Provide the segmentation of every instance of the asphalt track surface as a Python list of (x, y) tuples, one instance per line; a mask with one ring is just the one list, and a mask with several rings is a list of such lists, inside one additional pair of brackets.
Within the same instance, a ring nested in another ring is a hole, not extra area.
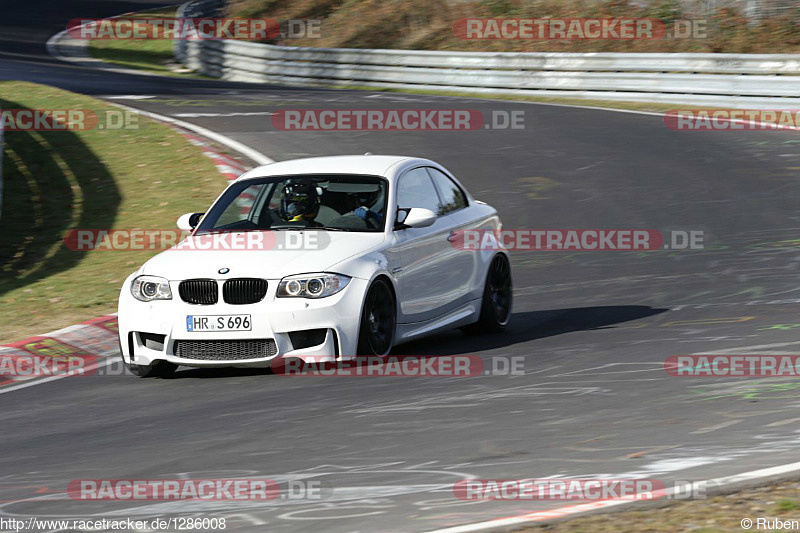
[[(291, 378), (250, 371), (180, 371), (173, 380), (102, 376), (61, 380), (1, 395), (0, 516), (119, 517), (226, 516), (229, 531), (423, 531), (557, 506), (558, 502), (464, 502), (453, 497), (452, 484), (463, 478), (646, 477), (664, 480), (698, 480), (796, 461), (800, 445), (797, 427), (800, 386), (794, 379), (670, 378), (662, 368), (667, 356), (714, 351), (725, 353), (797, 352), (800, 255), (797, 248), (800, 142), (795, 132), (673, 133), (658, 116), (458, 98), (286, 88), (131, 76), (82, 70), (49, 58), (43, 43), (73, 18), (106, 16), (161, 5), (157, 2), (30, 0), (5, 4), (0, 29), (0, 79), (26, 79), (98, 96), (148, 95), (156, 98), (123, 103), (193, 122), (234, 138), (278, 160), (317, 155), (372, 152), (423, 156), (442, 162), (478, 197), (500, 209), (506, 228), (632, 228), (704, 230), (706, 249), (635, 252), (515, 252), (513, 258), (516, 309), (507, 333), (473, 338), (456, 331), (398, 347), (394, 354), (473, 354), (490, 363), (493, 357), (524, 357), (524, 375), (463, 378)], [(320, 480), (334, 491), (326, 501), (280, 500), (268, 503), (76, 502), (63, 494), (72, 479), (230, 478), (244, 476)], [(279, 132), (266, 115), (224, 116), (233, 113), (269, 113), (284, 108), (450, 108), (525, 112), (525, 129), (463, 132)]]

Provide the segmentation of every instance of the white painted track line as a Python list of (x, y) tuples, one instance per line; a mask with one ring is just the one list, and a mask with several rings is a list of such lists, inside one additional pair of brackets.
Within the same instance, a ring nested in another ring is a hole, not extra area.
[(275, 161), (262, 153), (233, 139), (200, 126), (164, 115), (138, 109), (114, 102), (109, 102), (110, 104), (155, 120), (172, 124), (181, 128), (189, 130), (238, 152), (261, 165), (274, 163)]

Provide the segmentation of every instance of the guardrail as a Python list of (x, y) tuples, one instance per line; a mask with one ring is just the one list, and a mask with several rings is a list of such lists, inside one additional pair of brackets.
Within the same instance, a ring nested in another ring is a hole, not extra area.
[[(302, 86), (354, 86), (473, 93), (531, 95), (620, 100), (651, 101), (742, 107), (800, 107), (800, 54), (582, 53), (515, 53), (332, 49), (279, 46), (231, 40), (184, 41), (179, 60), (188, 67), (209, 76), (235, 81)], [(200, 16), (210, 3), (220, 4), (219, 0), (200, 0), (183, 5), (178, 16)]]
[[(193, 0), (180, 5), (176, 13), (176, 18), (198, 18), (212, 16), (218, 13), (225, 6), (225, 0)], [(173, 49), (176, 60), (187, 66), (193, 61), (188, 56), (196, 57), (196, 52), (192, 46), (193, 52), (188, 54), (189, 42), (185, 40), (176, 40)], [(200, 62), (194, 62), (191, 68), (199, 71)]]

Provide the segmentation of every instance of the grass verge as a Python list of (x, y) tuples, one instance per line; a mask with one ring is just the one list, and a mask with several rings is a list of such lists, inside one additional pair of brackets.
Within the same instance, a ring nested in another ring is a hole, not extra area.
[[(217, 196), (225, 184), (210, 159), (173, 129), (137, 115), (133, 117), (137, 129), (95, 129), (80, 131), (5, 131), (3, 162), (4, 188), (0, 238), (0, 300), (3, 310), (0, 326), (0, 343), (14, 341), (115, 311), (119, 290), (124, 279), (156, 251), (73, 251), (64, 246), (63, 237), (69, 229), (172, 229), (179, 214), (203, 209)], [(119, 109), (96, 99), (45, 86), (22, 82), (0, 81), (0, 109), (90, 109), (103, 119), (107, 112), (120, 113)]]
[[(187, 72), (176, 71), (176, 64), (173, 51), (173, 41), (160, 39), (146, 40), (93, 39), (89, 44), (89, 53), (93, 58), (102, 60), (123, 67), (138, 70), (143, 70), (166, 76), (212, 79), (207, 77)], [(144, 11), (129, 15), (124, 18), (138, 19), (153, 18), (174, 19), (178, 5), (174, 6)]]

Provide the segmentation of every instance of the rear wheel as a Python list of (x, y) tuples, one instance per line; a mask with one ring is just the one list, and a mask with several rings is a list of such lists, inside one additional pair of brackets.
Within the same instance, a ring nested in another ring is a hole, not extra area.
[(494, 257), (488, 271), (481, 306), (480, 317), (477, 322), (461, 328), (465, 333), (487, 333), (503, 331), (510, 320), (513, 296), (513, 292), (510, 265), (505, 255), (499, 254)]
[(393, 294), (386, 281), (378, 279), (370, 286), (363, 306), (359, 332), (358, 355), (379, 356), (385, 356), (390, 352), (393, 342), (396, 320), (396, 310)]
[(178, 366), (176, 364), (165, 361), (158, 360), (149, 365), (140, 365), (129, 363), (125, 363), (126, 368), (134, 375), (141, 378), (154, 377), (168, 377), (174, 374)]

